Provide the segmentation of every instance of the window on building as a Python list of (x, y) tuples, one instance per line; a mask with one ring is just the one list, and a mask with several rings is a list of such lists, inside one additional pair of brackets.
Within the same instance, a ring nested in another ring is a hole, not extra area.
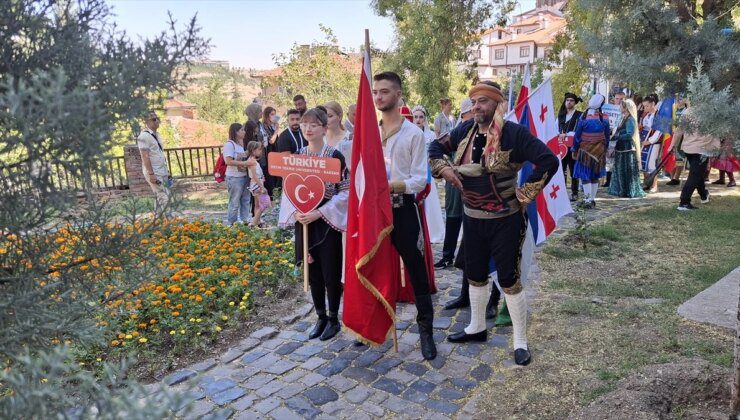
[(504, 49), (496, 49), (495, 52), (495, 58), (496, 60), (500, 60), (504, 59)]
[(481, 51), (482, 50), (478, 49), (474, 51), (474, 57), (478, 59), (482, 58), (481, 57)]
[(497, 69), (492, 69), (492, 74), (493, 76), (497, 76), (498, 74), (498, 73)]
[(529, 57), (530, 51), (530, 47), (528, 46), (522, 46), (524, 47), (520, 47), (520, 57)]

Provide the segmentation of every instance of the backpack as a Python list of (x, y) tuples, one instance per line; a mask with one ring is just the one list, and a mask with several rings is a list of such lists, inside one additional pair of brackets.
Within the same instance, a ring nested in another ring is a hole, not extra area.
[(222, 153), (220, 153), (215, 165), (214, 170), (214, 178), (216, 183), (222, 183), (225, 179), (225, 173), (227, 169), (227, 164), (226, 166), (225, 160)]

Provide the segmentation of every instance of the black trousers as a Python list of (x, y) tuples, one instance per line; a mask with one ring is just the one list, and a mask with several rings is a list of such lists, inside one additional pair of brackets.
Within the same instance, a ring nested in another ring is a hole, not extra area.
[(308, 264), (309, 274), (309, 285), (315, 309), (318, 315), (326, 315), (327, 311), (326, 301), (328, 297), (328, 308), (329, 316), (334, 316), (338, 314), (343, 287), (341, 282), (342, 272), (342, 237), (341, 233), (327, 226), (318, 226), (327, 223), (322, 219), (318, 219), (310, 225), (317, 224), (317, 230), (327, 232), (322, 242), (309, 248), (313, 262)]
[(419, 214), (413, 195), (407, 194), (402, 197), (404, 197), (404, 202), (402, 206), (393, 208), (393, 219), (394, 227), (391, 233), (391, 241), (404, 263), (408, 271), (411, 278), (409, 279), (413, 287), (415, 296), (430, 295), (429, 283), (422, 251), (418, 247), (418, 242), (421, 231)]
[(571, 195), (578, 195), (579, 185), (579, 180), (573, 177), (575, 162), (573, 158), (571, 153), (569, 152), (561, 159), (564, 177), (567, 181), (568, 175), (570, 175), (571, 181)]
[(507, 293), (515, 294), (521, 291), (520, 274), (520, 267), (521, 255), (527, 227), (526, 216), (524, 212), (517, 212), (511, 215), (502, 218), (488, 219), (476, 219), (466, 215), (463, 222), (465, 250), (465, 274), (471, 285), (480, 286), (487, 284), (489, 273), (489, 263), (491, 258), (495, 260), (499, 284)]
[(445, 220), (445, 234), (442, 254), (442, 258), (451, 262), (454, 259), (460, 230), (462, 225), (462, 218), (454, 217), (447, 217)]
[(705, 173), (707, 169), (709, 159), (699, 154), (686, 154), (686, 160), (690, 166), (689, 167), (689, 174), (683, 186), (680, 197), (680, 205), (685, 205), (690, 204), (694, 190), (697, 190), (701, 198), (706, 198), (708, 193), (705, 184)]

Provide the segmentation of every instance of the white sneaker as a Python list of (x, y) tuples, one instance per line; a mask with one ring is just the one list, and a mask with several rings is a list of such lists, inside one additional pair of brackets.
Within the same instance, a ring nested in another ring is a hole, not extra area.
[(702, 204), (706, 204), (709, 203), (710, 199), (710, 195), (708, 191), (707, 194), (705, 198), (701, 198), (701, 202)]

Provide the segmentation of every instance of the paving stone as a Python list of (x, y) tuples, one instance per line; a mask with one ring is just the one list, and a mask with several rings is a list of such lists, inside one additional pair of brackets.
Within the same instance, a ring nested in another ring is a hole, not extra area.
[(270, 367), (282, 359), (272, 354), (267, 354), (250, 365), (254, 367), (263, 370)]
[(280, 321), (285, 324), (291, 324), (300, 319), (302, 315), (296, 312), (294, 312), (281, 318)]
[(385, 374), (395, 367), (401, 364), (401, 360), (394, 358), (387, 357), (389, 358), (384, 358), (373, 365), (372, 369), (381, 374)]
[(504, 335), (496, 334), (492, 336), (492, 337), (489, 341), (490, 343), (493, 347), (507, 349), (509, 344), (509, 338)]
[(277, 420), (298, 420), (302, 418), (302, 417), (285, 407), (278, 407), (269, 413), (269, 417)]
[(216, 406), (212, 403), (208, 401), (203, 399), (195, 402), (190, 407), (186, 408), (185, 414), (186, 413), (188, 414), (184, 417), (187, 419), (199, 419), (213, 410)]
[(454, 352), (450, 355), (450, 359), (454, 360), (454, 361), (462, 363), (468, 366), (468, 368), (477, 364), (478, 362), (474, 359), (470, 357), (458, 354), (459, 353)]
[(245, 395), (246, 391), (243, 389), (238, 387), (234, 387), (214, 395), (211, 398), (213, 402), (217, 404), (222, 406), (231, 402)]
[(262, 373), (254, 376), (244, 383), (243, 386), (249, 389), (254, 390), (258, 389), (268, 383), (272, 381), (275, 377), (275, 375)]
[(383, 357), (383, 353), (373, 350), (368, 350), (362, 354), (354, 361), (354, 365), (358, 367), (367, 367), (371, 365), (381, 358)]
[(234, 380), (238, 382), (243, 382), (250, 378), (259, 372), (259, 369), (249, 366), (251, 367), (246, 367), (238, 369), (233, 370), (229, 377)]
[(405, 344), (412, 345), (412, 346), (419, 342), (419, 334), (415, 332), (405, 332), (399, 339), (399, 344), (401, 343)]
[(483, 345), (479, 344), (469, 343), (468, 344), (456, 347), (455, 353), (459, 355), (472, 358), (479, 355), (483, 349)]
[(232, 408), (226, 407), (215, 411), (203, 417), (202, 420), (225, 420), (230, 418), (235, 412)]
[(404, 399), (413, 402), (418, 403), (422, 403), (429, 399), (428, 395), (412, 389), (408, 389), (400, 396)]
[(407, 331), (407, 333), (414, 333), (418, 334), (419, 333), (419, 329), (418, 324), (415, 323), (410, 326), (410, 327)]
[(420, 363), (403, 363), (402, 368), (407, 372), (420, 377), (424, 375), (428, 370), (428, 368), (424, 365)]
[(341, 398), (336, 401), (329, 402), (321, 407), (322, 415), (334, 416), (333, 418), (339, 417), (343, 413), (347, 413), (353, 411), (355, 407), (347, 401), (343, 401)]
[(465, 389), (467, 390), (475, 388), (477, 384), (477, 382), (468, 379), (460, 378), (454, 378), (449, 381), (455, 386), (455, 387)]
[(256, 394), (262, 398), (266, 398), (272, 395), (286, 387), (287, 385), (286, 383), (278, 379), (275, 379), (256, 390)]
[(219, 357), (219, 361), (222, 363), (227, 364), (241, 357), (244, 353), (245, 352), (241, 350), (236, 348), (231, 348), (233, 349), (230, 349)]
[(217, 365), (217, 361), (216, 360), (211, 358), (212, 359), (208, 359), (201, 362), (190, 365), (187, 369), (201, 373), (206, 371), (216, 366)]
[(467, 394), (456, 389), (448, 387), (442, 387), (438, 389), (437, 394), (440, 400), (451, 401), (460, 399), (465, 397)]
[(276, 396), (282, 399), (290, 398), (302, 392), (306, 389), (305, 385), (301, 383), (290, 383), (277, 392), (275, 395)]
[(448, 342), (442, 342), (444, 343), (440, 343), (436, 346), (438, 355), (440, 354), (446, 356), (450, 355), (457, 346), (452, 344)]
[(438, 329), (448, 329), (450, 326), (452, 321), (450, 317), (435, 317), (433, 321), (433, 328)]
[(305, 362), (299, 366), (302, 368), (308, 370), (314, 370), (327, 362), (327, 361), (321, 358), (317, 357), (312, 357), (308, 359)]
[(386, 408), (398, 414), (404, 411), (404, 409), (408, 406), (409, 402), (398, 397), (394, 395), (390, 395), (383, 403), (382, 405)]
[(267, 354), (267, 352), (265, 351), (259, 350), (261, 351), (254, 351), (247, 353), (242, 357), (241, 362), (246, 365), (252, 364), (253, 363)]
[(302, 346), (302, 344), (297, 342), (289, 342), (285, 344), (276, 349), (274, 353), (280, 355), (286, 355), (291, 353), (297, 349)]
[(472, 377), (478, 381), (481, 382), (486, 380), (492, 375), (493, 371), (491, 367), (485, 364), (480, 364), (470, 372), (471, 377)]
[(317, 373), (326, 377), (329, 377), (340, 373), (350, 365), (350, 360), (340, 359), (337, 358), (328, 363), (317, 370)]
[(287, 340), (291, 340), (296, 333), (295, 331), (289, 330), (282, 330), (278, 333), (277, 338), (280, 339)]
[(248, 351), (255, 347), (261, 342), (257, 339), (252, 337), (248, 337), (240, 341), (236, 347), (237, 348), (244, 351)]
[(466, 322), (458, 322), (460, 321), (456, 322), (451, 326), (449, 330), (452, 332), (458, 332), (464, 330), (468, 325), (468, 323)]
[(286, 342), (284, 339), (278, 338), (274, 338), (263, 342), (261, 346), (270, 350), (273, 350), (280, 346)]
[(299, 314), (301, 318), (306, 316), (313, 311), (313, 304), (311, 303), (306, 303), (297, 309), (295, 312)]
[(300, 355), (310, 357), (315, 355), (323, 351), (323, 347), (316, 345), (305, 345), (295, 350), (294, 353)]
[(410, 327), (411, 323), (407, 321), (397, 321), (396, 324), (396, 329), (399, 330), (405, 330)]
[(419, 379), (410, 385), (409, 388), (425, 394), (430, 394), (435, 388), (437, 384), (430, 382), (423, 379)]
[(339, 353), (338, 357), (342, 359), (349, 360), (354, 360), (360, 356), (360, 353), (359, 353), (355, 351), (343, 351)]
[(440, 372), (450, 377), (457, 378), (466, 377), (471, 365), (460, 361), (454, 360), (448, 360), (443, 367), (440, 368)]
[(385, 410), (379, 406), (371, 402), (367, 401), (361, 405), (361, 409), (369, 414), (377, 417), (381, 417), (385, 415)]
[[(330, 386), (334, 389), (338, 391), (343, 393), (351, 389), (356, 386), (357, 386), (357, 382), (339, 375), (335, 375), (328, 379), (327, 378), (326, 384)], [(345, 375), (348, 370), (345, 370)]]
[(434, 370), (429, 370), (422, 378), (432, 383), (439, 384), (446, 380), (447, 378), (448, 377), (444, 375), (439, 372)]
[(451, 415), (457, 413), (460, 409), (459, 405), (446, 401), (442, 401), (430, 399), (423, 404), (431, 410)]
[[(453, 317), (457, 314), (458, 310), (456, 309), (452, 309), (446, 310), (444, 309), (438, 312), (438, 316), (443, 317)], [(457, 297), (458, 296), (453, 296), (451, 295), (448, 297), (453, 298)]]
[(173, 373), (165, 378), (164, 381), (167, 385), (172, 386), (176, 385), (189, 379), (196, 376), (197, 372), (190, 370), (181, 370)]
[(399, 395), (403, 392), (406, 387), (402, 384), (394, 380), (386, 378), (380, 378), (372, 385), (374, 388), (382, 390), (387, 392), (393, 395)]
[(252, 406), (256, 400), (256, 396), (253, 394), (252, 394), (242, 397), (229, 405), (237, 411), (242, 411), (246, 410)]
[(305, 397), (300, 396), (296, 396), (285, 401), (285, 406), (299, 415), (305, 418), (313, 418), (319, 415), (320, 411), (315, 408)]
[(334, 401), (338, 399), (338, 394), (334, 390), (327, 386), (316, 386), (304, 392), (303, 395), (304, 396), (315, 405), (320, 406), (329, 402)]
[(335, 339), (332, 343), (327, 346), (327, 350), (328, 349), (332, 351), (338, 352), (343, 350), (350, 346), (353, 343), (349, 340), (340, 338), (339, 339)]
[(321, 382), (325, 379), (325, 376), (315, 373), (309, 373), (299, 380), (308, 387), (310, 387), (317, 384)]
[(506, 369), (511, 369), (520, 367), (511, 359), (507, 359), (502, 362), (502, 367)]
[(278, 330), (272, 327), (264, 327), (252, 333), (250, 336), (259, 340), (266, 340), (271, 338), (277, 335), (278, 334)]
[(304, 355), (296, 354), (295, 352), (288, 355), (287, 354), (287, 358), (293, 361), (298, 363), (302, 363), (309, 359), (309, 357)]
[(428, 361), (428, 362), (432, 367), (436, 369), (440, 369), (444, 367), (447, 361), (447, 357), (446, 357), (442, 355), (438, 354), (436, 358), (432, 360)]
[(309, 341), (308, 335), (304, 333), (297, 332), (292, 336), (292, 340), (303, 343), (305, 343)]
[(263, 414), (266, 414), (279, 406), (281, 402), (276, 398), (273, 397), (266, 399), (259, 402), (254, 405), (254, 409)]
[(289, 373), (281, 378), (284, 382), (289, 383), (293, 383), (297, 381), (309, 373), (309, 372), (303, 369), (298, 368), (293, 370)]
[(266, 369), (265, 368), (265, 372), (266, 372), (278, 375), (282, 375), (287, 372), (296, 367), (298, 365), (293, 362), (284, 360), (280, 360)]
[(338, 356), (334, 353), (329, 351), (321, 351), (321, 352), (316, 355), (316, 356), (321, 358), (325, 360), (333, 360)]
[(205, 398), (205, 393), (201, 391), (197, 390), (188, 390), (181, 393), (181, 401), (174, 407), (174, 411), (180, 411), (196, 401)]
[[(352, 403), (357, 404), (361, 404), (371, 396), (373, 392), (371, 389), (363, 385), (358, 385), (358, 386), (347, 392), (342, 396)], [(381, 400), (377, 402), (382, 402)]]
[(403, 370), (397, 369), (393, 369), (384, 376), (387, 378), (392, 379), (397, 381), (401, 383), (407, 384), (417, 379), (418, 377)]
[(365, 384), (370, 384), (378, 378), (378, 374), (377, 373), (366, 368), (354, 367), (349, 367), (341, 374), (344, 376), (355, 380)]
[(252, 420), (263, 419), (267, 418), (266, 416), (253, 409), (248, 410), (236, 413), (232, 418), (234, 420)]
[(378, 390), (373, 392), (373, 393), (369, 398), (369, 400), (377, 404), (378, 404), (382, 403), (387, 400), (389, 396), (386, 392)]
[(213, 381), (201, 382), (200, 385), (208, 396), (212, 398), (217, 394), (236, 386), (235, 382), (229, 379), (218, 379)]
[(447, 332), (443, 331), (440, 331), (433, 333), (433, 339), (437, 345), (445, 341), (447, 337)]
[(310, 327), (311, 323), (306, 321), (296, 323), (293, 327), (293, 329), (299, 332), (304, 332)]

